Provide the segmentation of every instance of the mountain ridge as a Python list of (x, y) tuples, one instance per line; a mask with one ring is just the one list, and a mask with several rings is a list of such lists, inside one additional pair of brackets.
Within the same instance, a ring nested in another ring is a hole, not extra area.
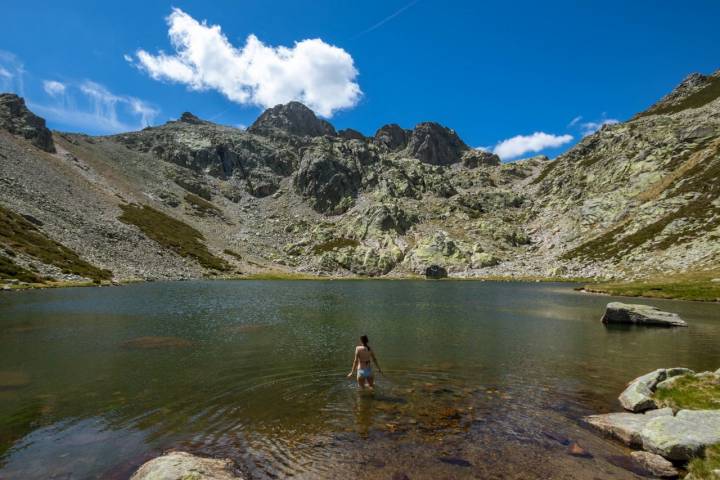
[[(720, 90), (714, 95), (719, 72), (709, 76), (691, 75), (668, 95), (627, 122), (606, 126), (552, 161), (542, 156), (504, 164), (496, 155), (468, 147), (453, 130), (430, 121), (408, 129), (392, 124), (380, 127), (371, 138), (349, 129), (339, 131), (297, 101), (265, 110), (247, 131), (208, 122), (186, 112), (177, 120), (139, 131), (99, 137), (58, 132), (43, 136), (45, 125), (15, 95), (1, 94), (3, 101), (26, 109), (0, 109), (0, 208), (7, 213), (36, 219), (38, 232), (117, 280), (194, 278), (275, 271), (338, 276), (408, 276), (422, 274), (429, 265), (441, 265), (453, 276), (580, 277), (625, 279), (710, 268), (720, 261)], [(0, 234), (0, 278), (19, 278), (17, 272), (62, 280), (88, 279), (87, 272), (34, 256), (6, 231)]]

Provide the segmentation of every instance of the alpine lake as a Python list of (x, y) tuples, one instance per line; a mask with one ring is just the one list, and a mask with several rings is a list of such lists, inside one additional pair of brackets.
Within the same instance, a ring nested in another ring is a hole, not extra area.
[[(701, 371), (720, 368), (720, 304), (623, 298), (624, 302), (649, 304), (680, 314), (691, 327), (679, 329), (605, 327), (599, 320), (612, 297), (578, 293), (572, 284), (507, 282), (394, 280), (292, 281), (241, 281), (150, 282), (111, 288), (73, 288), (27, 291), (0, 295), (0, 479), (127, 479), (140, 464), (172, 449), (233, 460), (248, 478), (363, 478), (399, 480), (432, 478), (535, 479), (639, 479), (626, 448), (590, 430), (581, 420), (584, 415), (621, 410), (616, 398), (629, 380), (657, 368), (681, 366)], [(348, 375), (359, 335), (366, 334), (385, 374), (376, 372), (376, 391), (361, 391)]]

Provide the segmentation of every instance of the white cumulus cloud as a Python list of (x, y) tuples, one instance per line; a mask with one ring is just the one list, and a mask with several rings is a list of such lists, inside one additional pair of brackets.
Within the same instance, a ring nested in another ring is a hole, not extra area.
[(65, 84), (57, 81), (51, 80), (43, 80), (43, 87), (46, 93), (51, 96), (54, 97), (61, 95), (65, 93), (66, 88)]
[(494, 147), (493, 152), (503, 159), (506, 160), (517, 158), (527, 153), (531, 153), (539, 152), (547, 148), (555, 148), (567, 144), (573, 140), (573, 136), (568, 134), (562, 135), (556, 135), (543, 132), (536, 132), (530, 135), (518, 135), (500, 142)]
[(322, 116), (329, 117), (338, 110), (355, 106), (359, 100), (362, 93), (356, 80), (358, 73), (352, 57), (344, 50), (318, 39), (308, 39), (297, 42), (291, 47), (266, 45), (254, 35), (249, 35), (242, 47), (234, 47), (223, 33), (220, 26), (198, 21), (180, 9), (175, 8), (167, 18), (170, 41), (175, 52), (170, 54), (161, 51), (154, 55), (140, 48), (136, 53), (133, 64), (145, 71), (154, 79), (181, 83), (193, 90), (216, 90), (235, 103), (257, 105), (266, 108), (293, 100), (300, 101)]

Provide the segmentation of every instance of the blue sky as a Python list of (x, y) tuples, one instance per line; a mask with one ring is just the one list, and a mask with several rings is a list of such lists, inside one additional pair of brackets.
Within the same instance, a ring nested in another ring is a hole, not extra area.
[(414, 0), (356, 1), (331, 0), (297, 1), (244, 0), (205, 2), (198, 1), (52, 2), (7, 0), (3, 5), (4, 20), (0, 35), (0, 89), (20, 92), (36, 112), (46, 117), (51, 128), (97, 134), (138, 128), (144, 124), (161, 124), (185, 111), (228, 125), (250, 125), (265, 106), (292, 98), (303, 100), (339, 128), (352, 127), (370, 135), (385, 122), (410, 127), (421, 121), (437, 121), (455, 129), (470, 146), (494, 148), (507, 160), (542, 152), (554, 157), (604, 121), (623, 120), (653, 103), (691, 72), (711, 73), (720, 67), (720, 1), (615, 1), (499, 2)]

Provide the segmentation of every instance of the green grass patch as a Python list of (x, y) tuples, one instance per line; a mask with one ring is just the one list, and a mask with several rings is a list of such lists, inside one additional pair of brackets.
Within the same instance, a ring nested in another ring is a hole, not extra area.
[(615, 282), (597, 283), (585, 285), (584, 289), (589, 292), (602, 293), (617, 296), (642, 297), (704, 301), (718, 301), (720, 297), (720, 282), (714, 282), (713, 279), (720, 278), (720, 271), (706, 271), (704, 272), (689, 272), (661, 278), (651, 278), (628, 282)]
[(674, 105), (670, 105), (660, 106), (656, 108), (651, 108), (645, 112), (638, 114), (635, 118), (639, 118), (651, 115), (676, 113), (686, 109), (702, 107), (720, 97), (720, 77), (713, 77), (707, 85)]
[[(74, 274), (97, 281), (112, 279), (112, 271), (101, 269), (81, 259), (75, 252), (61, 244), (49, 238), (32, 223), (23, 217), (3, 207), (0, 207), (0, 243), (7, 249), (34, 257), (43, 263), (56, 266), (65, 274)], [(10, 276), (14, 270), (19, 275), (25, 278), (29, 278), (27, 269), (19, 268), (10, 258), (5, 258), (0, 264), (4, 265), (5, 278), (16, 278), (21, 281), (22, 278)]]
[(198, 230), (151, 207), (145, 205), (127, 204), (120, 207), (124, 212), (118, 219), (127, 224), (135, 225), (148, 237), (165, 247), (184, 257), (194, 258), (205, 268), (222, 271), (228, 270), (229, 266), (225, 261), (209, 252), (204, 243), (204, 236)]
[(15, 279), (22, 282), (33, 283), (41, 283), (44, 279), (38, 275), (18, 265), (10, 258), (0, 254), (0, 278), (7, 279)]
[(718, 478), (714, 475), (713, 470), (720, 470), (720, 444), (706, 447), (703, 458), (696, 458), (690, 461), (688, 465), (688, 474), (691, 475), (693, 479), (701, 480)]
[(220, 209), (216, 206), (210, 202), (199, 196), (192, 193), (187, 193), (184, 198), (191, 206), (196, 213), (201, 216), (214, 216), (221, 217), (222, 213)]
[(355, 248), (359, 246), (360, 242), (356, 240), (352, 239), (344, 238), (334, 238), (334, 239), (324, 242), (313, 247), (313, 253), (317, 255), (320, 254), (331, 251), (335, 251), (344, 248)]
[(720, 377), (713, 375), (702, 376), (693, 374), (687, 374), (671, 380), (671, 386), (667, 388), (660, 388), (656, 390), (654, 397), (660, 405), (671, 407), (676, 410), (683, 409), (699, 410), (720, 409)]

